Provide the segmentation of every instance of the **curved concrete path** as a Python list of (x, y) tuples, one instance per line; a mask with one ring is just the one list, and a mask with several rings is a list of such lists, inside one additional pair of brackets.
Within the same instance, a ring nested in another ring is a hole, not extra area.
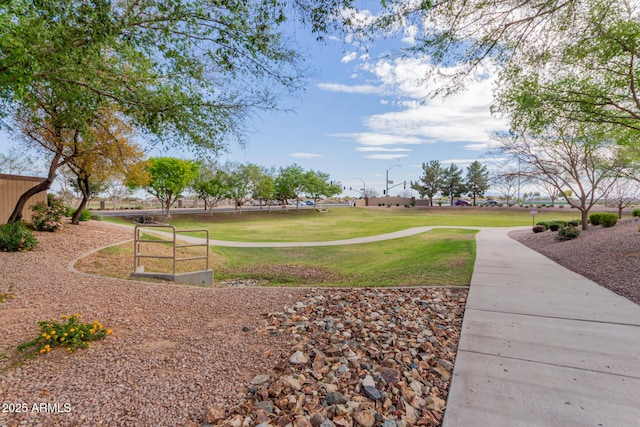
[(640, 306), (559, 265), (507, 236), (509, 229), (486, 229), (477, 234), (477, 255), (464, 317), (461, 336), (443, 426), (448, 427), (482, 426), (501, 427), (556, 427), (587, 426), (640, 427)]

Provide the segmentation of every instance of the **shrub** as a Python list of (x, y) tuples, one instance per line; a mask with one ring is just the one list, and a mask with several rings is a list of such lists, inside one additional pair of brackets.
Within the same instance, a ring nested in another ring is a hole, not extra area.
[(39, 203), (32, 208), (32, 221), (34, 229), (38, 231), (44, 231), (53, 232), (58, 230), (63, 227), (61, 219), (66, 213), (66, 208), (63, 204), (63, 200), (48, 193), (47, 198), (47, 203)]
[(27, 229), (22, 223), (13, 223), (9, 224), (0, 225), (0, 251), (10, 252), (14, 252), (32, 250), (36, 247), (38, 243), (31, 230)]
[(98, 221), (102, 221), (103, 220), (103, 216), (99, 214), (91, 214), (90, 219)]
[(65, 206), (65, 216), (71, 218), (75, 211), (75, 209), (70, 206)]
[(577, 238), (580, 234), (580, 230), (577, 228), (573, 226), (569, 225), (562, 227), (558, 230), (558, 233), (556, 237), (556, 240), (562, 241), (571, 240)]
[(549, 229), (550, 223), (547, 221), (541, 221), (537, 223), (536, 222), (536, 226), (540, 226), (544, 227), (545, 230)]
[(557, 223), (553, 223), (549, 225), (549, 229), (554, 232), (559, 230), (560, 226), (561, 225)]
[(562, 208), (566, 207), (564, 206), (566, 205), (562, 205), (562, 204), (557, 207)]
[(601, 212), (597, 212), (589, 215), (589, 223), (592, 225), (600, 225), (601, 217), (602, 213)]
[(601, 216), (600, 221), (602, 227), (610, 227), (615, 226), (618, 220), (618, 216), (616, 214), (610, 213), (605, 213)]
[(52, 321), (40, 321), (38, 325), (40, 332), (39, 336), (33, 340), (22, 344), (18, 346), (18, 350), (22, 352), (28, 348), (35, 347), (40, 354), (50, 352), (52, 348), (57, 346), (66, 348), (69, 353), (73, 353), (77, 348), (90, 348), (89, 342), (101, 339), (111, 334), (111, 329), (105, 329), (101, 323), (96, 321), (84, 324), (80, 322), (80, 316), (77, 314), (60, 317), (68, 322), (63, 324)]
[(396, 203), (396, 207), (399, 207), (401, 205), (398, 203)]
[(548, 229), (543, 225), (535, 225), (532, 230), (533, 230), (534, 233), (538, 233), (546, 231)]
[(566, 223), (569, 225), (571, 225), (575, 227), (582, 225), (582, 220), (580, 219), (574, 219), (576, 220), (571, 220)]
[(635, 217), (640, 217), (640, 208), (637, 208), (632, 211), (632, 216)]
[(593, 225), (601, 225), (604, 227), (609, 227), (614, 226), (617, 222), (618, 218), (616, 214), (605, 212), (597, 212), (589, 215), (589, 222)]
[[(79, 217), (79, 221), (83, 221), (85, 222), (90, 220), (92, 216), (90, 211), (86, 209), (83, 209)], [(76, 213), (77, 212), (77, 208), (72, 211), (72, 215)]]

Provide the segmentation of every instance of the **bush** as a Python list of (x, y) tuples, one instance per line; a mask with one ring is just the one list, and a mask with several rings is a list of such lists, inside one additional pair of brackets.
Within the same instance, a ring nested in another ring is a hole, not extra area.
[(99, 214), (91, 214), (90, 219), (98, 221), (102, 221), (103, 220), (103, 216)]
[(553, 223), (549, 225), (549, 229), (554, 232), (559, 230), (560, 226), (561, 225), (557, 223)]
[(32, 208), (32, 223), (35, 230), (42, 231), (55, 232), (63, 227), (61, 220), (66, 212), (66, 208), (63, 204), (62, 199), (56, 197), (51, 194), (47, 194), (47, 203), (39, 203)]
[(576, 220), (571, 220), (567, 222), (567, 224), (576, 227), (582, 225), (582, 220), (580, 219), (574, 219)]
[(32, 232), (21, 223), (12, 223), (10, 224), (5, 224), (0, 226), (0, 251), (9, 252), (14, 252), (32, 250), (36, 247), (38, 243)]
[(577, 238), (580, 234), (580, 230), (577, 228), (573, 226), (569, 225), (562, 227), (558, 230), (558, 233), (556, 237), (556, 240), (562, 241), (571, 240)]
[(544, 227), (544, 230), (548, 230), (550, 225), (551, 224), (547, 221), (541, 221), (535, 224), (537, 225), (535, 226), (539, 226)]
[(538, 233), (546, 231), (548, 229), (543, 225), (535, 225), (532, 230), (533, 230), (534, 233)]
[(616, 214), (610, 213), (605, 213), (601, 216), (600, 221), (602, 227), (610, 227), (615, 226), (618, 220), (618, 216)]
[[(79, 221), (85, 222), (90, 220), (92, 216), (91, 212), (89, 210), (85, 209), (84, 208), (80, 214), (79, 219)], [(72, 211), (72, 215), (74, 215), (77, 211), (77, 209), (75, 209)]]
[(597, 212), (589, 215), (589, 222), (593, 225), (601, 225), (604, 227), (609, 227), (613, 226), (617, 223), (618, 217), (616, 214), (605, 212)]
[(639, 208), (632, 210), (632, 216), (635, 217), (640, 217), (640, 208)]
[(70, 206), (65, 206), (65, 216), (69, 218), (74, 214), (75, 210), (75, 209)]
[(52, 321), (42, 321), (38, 322), (40, 333), (37, 338), (29, 342), (26, 342), (18, 346), (18, 350), (21, 352), (30, 347), (35, 347), (40, 354), (50, 352), (53, 347), (57, 346), (64, 347), (69, 353), (73, 353), (77, 348), (86, 348), (90, 347), (89, 342), (101, 339), (111, 334), (111, 329), (106, 329), (98, 322), (81, 324), (79, 314), (75, 314), (70, 316), (62, 316), (62, 320), (67, 320), (67, 323), (63, 324)]

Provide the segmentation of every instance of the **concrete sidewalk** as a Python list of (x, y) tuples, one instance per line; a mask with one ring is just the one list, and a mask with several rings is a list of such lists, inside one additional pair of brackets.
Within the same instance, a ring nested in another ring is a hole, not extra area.
[(583, 426), (640, 427), (640, 307), (585, 278), (566, 269), (508, 237), (508, 229), (485, 229), (477, 234), (477, 254), (443, 426), (448, 427)]

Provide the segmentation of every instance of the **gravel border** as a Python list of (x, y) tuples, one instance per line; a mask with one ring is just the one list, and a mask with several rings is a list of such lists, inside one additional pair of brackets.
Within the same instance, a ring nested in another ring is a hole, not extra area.
[(582, 231), (578, 238), (570, 241), (559, 241), (555, 240), (557, 232), (548, 231), (540, 233), (533, 233), (530, 229), (509, 232), (510, 237), (563, 266), (640, 305), (640, 218), (627, 218), (621, 220), (613, 227), (590, 226), (587, 230)]

